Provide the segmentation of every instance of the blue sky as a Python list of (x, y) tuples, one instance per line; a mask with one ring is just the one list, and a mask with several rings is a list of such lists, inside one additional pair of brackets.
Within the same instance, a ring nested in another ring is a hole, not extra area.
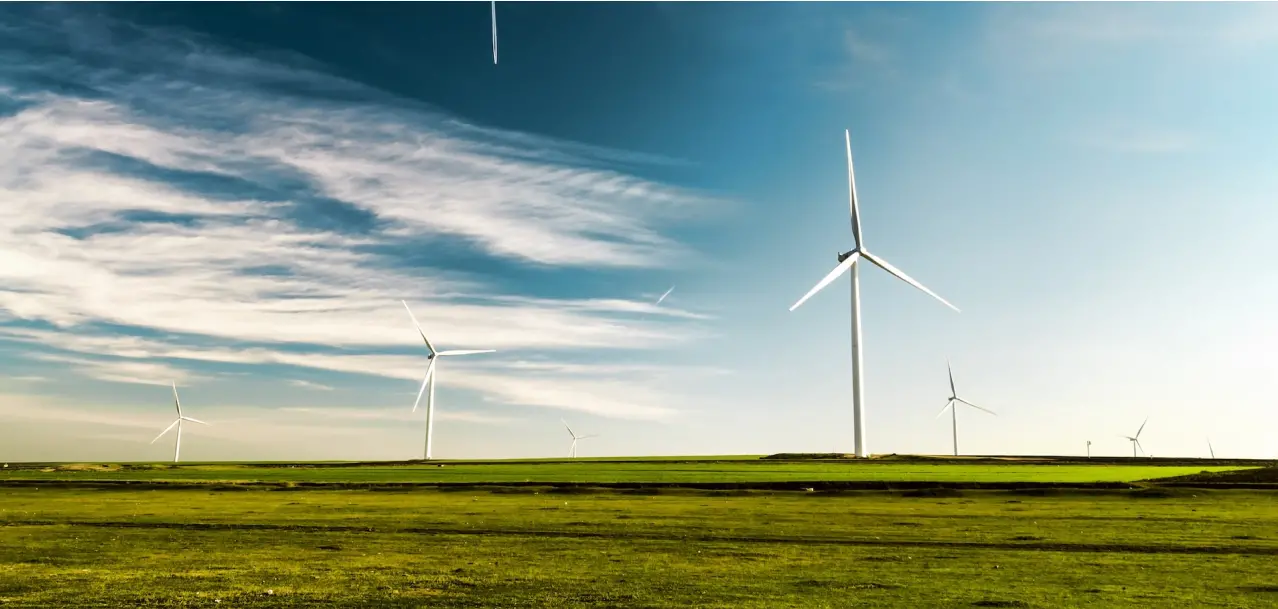
[(1278, 14), (1270, 4), (498, 3), (501, 65), (491, 65), (487, 3), (362, 4), (25, 5), (0, 6), (0, 418), (0, 460), (165, 459), (172, 446), (146, 443), (172, 419), (167, 384), (176, 380), (191, 415), (215, 424), (186, 433), (185, 459), (394, 459), (420, 456), (423, 416), (409, 412), (426, 360), (399, 299), (406, 299), (440, 348), (498, 348), (498, 353), (448, 361), (440, 374), (436, 457), (558, 456), (571, 441), (558, 419), (601, 437), (581, 443), (580, 455), (765, 453), (852, 450), (846, 279), (791, 313), (786, 310), (850, 248), (842, 130), (851, 131), (867, 246), (963, 309), (959, 315), (874, 268), (862, 269), (870, 452), (941, 453), (949, 451), (944, 358), (953, 359), (960, 395), (1000, 413), (960, 412), (960, 442), (965, 453), (1067, 453), (1126, 454), (1124, 436), (1151, 417), (1141, 440), (1152, 455), (1205, 455), (1207, 434), (1221, 456), (1272, 457), (1278, 444), (1273, 348), (1278, 342), (1275, 194)]

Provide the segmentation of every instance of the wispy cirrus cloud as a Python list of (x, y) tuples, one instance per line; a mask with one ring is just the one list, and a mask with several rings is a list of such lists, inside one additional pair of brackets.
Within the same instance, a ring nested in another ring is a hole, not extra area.
[(1201, 143), (1199, 139), (1187, 131), (1175, 129), (1139, 129), (1128, 126), (1111, 125), (1104, 127), (1075, 131), (1066, 135), (1065, 140), (1075, 145), (1112, 152), (1144, 154), (1171, 154), (1191, 151)]
[(332, 391), (335, 389), (328, 385), (300, 379), (293, 379), (288, 381), (290, 385), (301, 388), (322, 391)]
[[(672, 405), (683, 402), (661, 387), (726, 372), (715, 368), (590, 362), (573, 362), (554, 359), (505, 359), (486, 356), (482, 358), (457, 358), (440, 367), (449, 387), (473, 390), (489, 401), (513, 405), (567, 409), (623, 419), (664, 419), (677, 412)], [(55, 331), (9, 328), (0, 328), (0, 339), (23, 342), (34, 348), (58, 350), (52, 353), (32, 353), (31, 358), (76, 365), (85, 374), (93, 378), (123, 382), (145, 382), (157, 375), (149, 384), (166, 384), (171, 377), (190, 382), (202, 379), (184, 371), (178, 363), (189, 365), (201, 362), (250, 366), (259, 365), (285, 366), (420, 382), (426, 368), (423, 355), (376, 352), (333, 352), (312, 348), (302, 351), (255, 345), (213, 347), (134, 337), (78, 337)], [(91, 355), (66, 355), (60, 351)]]
[(84, 375), (97, 380), (120, 383), (168, 386), (172, 383), (186, 383), (203, 377), (164, 362), (92, 358), (44, 353), (36, 353), (29, 356), (35, 360), (74, 367)]
[(46, 377), (37, 375), (22, 375), (16, 376), (3, 377), (7, 380), (28, 383), (37, 383), (46, 382), (50, 379)]
[[(676, 411), (678, 402), (637, 373), (607, 367), (608, 353), (677, 346), (705, 335), (706, 314), (631, 300), (615, 293), (567, 298), (521, 295), (503, 280), (504, 272), (537, 273), (551, 268), (587, 272), (664, 267), (694, 259), (696, 252), (664, 235), (664, 227), (714, 214), (723, 204), (710, 196), (644, 179), (617, 169), (617, 165), (671, 161), (475, 126), (415, 102), (395, 98), (325, 73), (322, 67), (298, 57), (267, 59), (237, 54), (188, 33), (139, 28), (70, 7), (6, 7), (0, 56), (0, 226), (0, 340), (23, 346), (29, 360), (69, 367), (99, 381), (161, 384), (210, 378), (190, 370), (206, 363), (289, 366), (420, 381), (421, 357), (396, 354), (416, 341), (398, 300), (405, 299), (439, 345), (514, 350), (521, 360), (498, 359), (449, 367), (447, 383), (502, 403), (584, 410), (604, 416), (659, 418)], [(597, 350), (585, 363), (556, 370), (523, 371), (520, 362), (565, 353), (569, 362)], [(485, 260), (483, 275), (468, 262)]]
[(1117, 53), (1139, 51), (1157, 47), (1163, 52), (1171, 51), (1199, 57), (1210, 57), (1249, 52), (1278, 46), (1278, 11), (1269, 3), (1210, 4), (1206, 3), (1181, 3), (1170, 5), (1131, 3), (1043, 4), (991, 6), (986, 20), (984, 40), (987, 51), (1002, 63), (1035, 69), (1053, 69), (1089, 61), (1112, 61)]
[[(815, 83), (818, 88), (836, 91), (865, 88), (883, 79), (896, 80), (900, 75), (897, 64), (900, 59), (888, 41), (882, 37), (883, 33), (882, 28), (873, 28), (862, 25), (845, 25), (839, 34), (841, 43), (833, 69)], [(884, 20), (875, 18), (876, 23)], [(876, 32), (876, 36), (866, 32)]]

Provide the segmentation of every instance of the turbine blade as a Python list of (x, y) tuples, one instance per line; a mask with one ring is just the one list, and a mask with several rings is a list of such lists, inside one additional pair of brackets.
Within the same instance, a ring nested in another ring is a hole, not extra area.
[(1208, 437), (1207, 442), (1209, 447), (1209, 451), (1212, 459), (1215, 459), (1214, 450), (1211, 443), (1209, 438)]
[(951, 398), (941, 410), (934, 418), (938, 418), (946, 412), (946, 410), (950, 408), (954, 400)]
[(837, 266), (792, 306), (788, 310), (793, 311), (822, 289), (828, 285), (844, 273), (847, 272), (860, 256), (860, 251), (855, 251)]
[(956, 398), (956, 400), (976, 409), (984, 411), (993, 415), (997, 416), (997, 414), (993, 411), (976, 405), (961, 398)]
[(181, 417), (180, 401), (176, 387), (175, 380), (172, 383), (172, 388), (175, 400), (175, 406), (178, 416)]
[(1144, 450), (1142, 445), (1140, 444), (1139, 440), (1134, 440), (1134, 442), (1136, 446), (1142, 454), (1147, 454)]
[(570, 434), (574, 439), (574, 441), (578, 439), (578, 438), (568, 425), (563, 419), (561, 419), (561, 423), (563, 423)]
[(949, 380), (951, 388), (952, 393), (952, 397), (956, 397), (956, 391), (951, 367), (950, 362), (947, 357), (947, 371), (949, 374)]
[(845, 129), (845, 139), (847, 159), (851, 220), (855, 245), (858, 250), (862, 248), (862, 234), (859, 216), (859, 209), (856, 194), (854, 174), (852, 156), (850, 144), (850, 131)]
[(149, 443), (153, 444), (166, 434), (176, 426), (181, 419), (176, 420), (172, 423), (159, 434)]
[(673, 290), (675, 286), (672, 285), (668, 290), (659, 297), (655, 304), (658, 305), (662, 303), (666, 298)]
[(421, 398), (427, 387), (433, 375), (436, 360), (432, 358), (428, 367), (427, 371), (411, 412), (415, 412), (420, 402)]
[(442, 356), (454, 356), (478, 354), (497, 352), (494, 350), (488, 349), (490, 350), (453, 350), (438, 352), (437, 355)]
[(437, 352), (425, 335), (420, 325), (406, 303), (407, 302), (402, 300), (402, 302), (411, 319), (418, 330), (425, 344), (432, 354), (437, 353)]
[(578, 440), (583, 439), (594, 438), (599, 437), (598, 434), (589, 434), (591, 435), (587, 435), (581, 436), (577, 438)]
[(492, 0), (491, 5), (492, 40), (492, 45), (494, 65), (497, 65), (498, 61), (497, 30), (497, 26), (495, 12), (495, 0)]
[(905, 282), (928, 294), (939, 301), (957, 312), (961, 311), (957, 307), (947, 301), (917, 281), (911, 278), (885, 260), (864, 251), (862, 253), (865, 258), (874, 264)]
[(1135, 434), (1134, 438), (1138, 438), (1140, 434), (1147, 422), (1149, 417), (1147, 415), (1147, 417), (1138, 430), (1139, 431)]
[(189, 417), (181, 417), (181, 420), (183, 420), (201, 424), (206, 425), (210, 425), (209, 423), (196, 419)]

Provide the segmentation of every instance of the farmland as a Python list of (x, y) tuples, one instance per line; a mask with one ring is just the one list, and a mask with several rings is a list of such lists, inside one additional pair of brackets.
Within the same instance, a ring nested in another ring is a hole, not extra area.
[[(666, 462), (574, 462), (367, 465), (271, 464), (113, 465), (11, 465), (0, 474), (0, 601), (4, 606), (329, 607), (1128, 607), (1170, 606), (1267, 607), (1278, 601), (1270, 570), (1278, 552), (1278, 496), (1270, 491), (1230, 489), (1231, 479), (1265, 480), (1242, 466), (908, 462), (688, 461)], [(822, 492), (768, 490), (775, 481), (832, 481), (920, 482), (916, 490)], [(1033, 482), (1040, 488), (995, 491), (959, 488), (968, 482)], [(737, 490), (680, 489), (680, 482), (717, 482), (736, 477)], [(1171, 476), (1215, 487), (1189, 488), (1134, 481)], [(379, 488), (379, 482), (420, 483)], [(357, 480), (371, 484), (366, 488), (345, 488)], [(1086, 485), (1119, 482), (1118, 489)]]

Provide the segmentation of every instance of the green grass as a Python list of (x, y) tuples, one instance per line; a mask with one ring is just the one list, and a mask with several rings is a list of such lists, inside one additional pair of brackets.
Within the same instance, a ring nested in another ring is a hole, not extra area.
[(520, 482), (631, 483), (834, 481), (1020, 482), (1124, 482), (1210, 471), (1229, 471), (1238, 467), (1086, 464), (1039, 465), (1010, 463), (993, 465), (914, 462), (819, 462), (723, 460), (719, 461), (623, 462), (619, 461), (450, 463), (423, 465), (302, 466), (213, 464), (129, 466), (69, 466), (0, 470), (0, 480), (105, 480), (378, 483), (404, 482), (483, 483)]
[[(252, 491), (0, 488), (0, 606), (220, 607), (694, 607), (749, 608), (804, 607), (1273, 607), (1278, 599), (1272, 568), (1278, 558), (1278, 495), (1245, 491), (1113, 492), (1040, 496), (1002, 492), (966, 492), (954, 498), (904, 497), (887, 493), (549, 493), (532, 491)], [(977, 476), (971, 469), (947, 475)]]

